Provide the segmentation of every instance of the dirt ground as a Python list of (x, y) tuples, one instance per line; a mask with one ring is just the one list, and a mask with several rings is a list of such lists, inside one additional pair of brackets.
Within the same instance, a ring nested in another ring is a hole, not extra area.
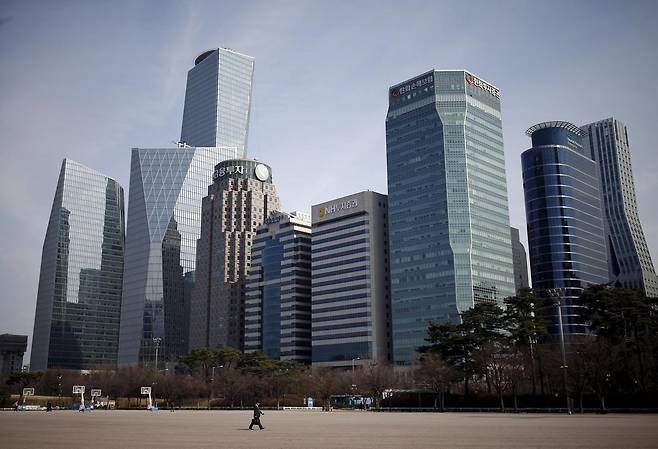
[(250, 448), (266, 449), (389, 448), (413, 449), (418, 448), (547, 448), (596, 448), (625, 449), (658, 447), (658, 415), (587, 415), (443, 413), (382, 413), (349, 411), (321, 412), (291, 411), (266, 411), (262, 419), (265, 431), (248, 431), (251, 415), (250, 411), (162, 411), (158, 412), (136, 411), (98, 411), (82, 413), (73, 411), (37, 412), (0, 412), (0, 449), (114, 448), (202, 449), (219, 448), (235, 449)]

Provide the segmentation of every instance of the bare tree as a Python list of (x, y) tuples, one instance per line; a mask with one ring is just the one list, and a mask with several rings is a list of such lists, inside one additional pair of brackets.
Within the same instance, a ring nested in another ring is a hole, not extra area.
[(451, 385), (460, 379), (460, 374), (454, 367), (450, 365), (438, 354), (430, 352), (422, 355), (417, 362), (415, 370), (416, 380), (422, 384), (426, 385), (435, 394), (434, 405), (434, 410), (438, 408), (443, 412), (445, 408), (445, 394)]

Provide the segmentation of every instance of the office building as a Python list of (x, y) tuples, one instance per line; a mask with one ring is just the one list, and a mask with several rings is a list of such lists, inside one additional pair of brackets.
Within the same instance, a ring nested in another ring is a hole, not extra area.
[(273, 212), (257, 230), (253, 242), (251, 254), (251, 269), (246, 287), (245, 322), (245, 352), (261, 351), (273, 359), (294, 360), (305, 363), (311, 363), (311, 216), (300, 212), (285, 213)]
[(387, 196), (378, 193), (365, 191), (312, 206), (312, 361), (314, 366), (343, 367), (387, 363), (391, 360), (390, 287), (388, 267)]
[(24, 354), (27, 348), (27, 336), (23, 335), (2, 334), (0, 337), (0, 377), (8, 376), (14, 373), (21, 372), (23, 367), (23, 360)]
[(461, 313), (480, 302), (502, 303), (505, 298), (514, 294), (514, 280), (499, 91), (496, 87), (465, 70), (446, 71), (433, 70), (391, 87), (389, 91), (389, 105), (386, 123), (390, 252), (394, 359), (396, 364), (409, 364), (417, 348), (426, 344), (428, 322), (459, 322)]
[(513, 256), (514, 277), (515, 287), (517, 294), (520, 290), (529, 288), (528, 271), (526, 250), (520, 239), (519, 230), (513, 227), (511, 229), (511, 237)]
[(225, 160), (245, 157), (250, 109), (253, 59), (226, 49), (217, 49), (201, 54), (188, 74), (181, 137), (181, 141), (176, 148), (136, 148), (132, 150), (129, 206), (127, 227), (126, 260), (119, 349), (119, 365), (126, 366), (141, 363), (153, 366), (157, 355), (160, 362), (175, 361), (189, 350), (189, 331), (191, 296), (195, 278), (196, 247), (201, 227), (201, 200), (206, 194), (216, 165)]
[(237, 147), (244, 153), (247, 144), (254, 63), (253, 58), (225, 48), (208, 50), (196, 58), (194, 67), (188, 72), (181, 135), (181, 142), (197, 147)]
[(642, 289), (648, 297), (658, 297), (658, 281), (640, 221), (633, 177), (628, 132), (624, 124), (613, 118), (609, 118), (581, 127), (585, 132), (585, 145), (598, 163), (600, 177), (602, 205), (604, 212), (605, 237), (608, 256), (608, 269), (610, 281), (614, 286), (619, 287)]
[(196, 247), (201, 225), (201, 201), (212, 178), (213, 168), (218, 162), (237, 156), (238, 150), (234, 148), (182, 148), (133, 149), (132, 153), (126, 248), (124, 288), (122, 308), (119, 362), (121, 366), (155, 363), (156, 346), (160, 362), (173, 361), (188, 351), (189, 319), (190, 293), (196, 262)]
[(256, 160), (235, 159), (222, 162), (215, 167), (212, 184), (202, 202), (201, 236), (198, 242), (195, 284), (192, 294), (190, 332), (190, 347), (216, 347), (224, 345), (242, 350), (244, 346), (246, 282), (251, 268), (252, 246), (257, 229), (272, 211), (280, 210), (280, 204), (272, 179), (270, 167)]
[(115, 180), (69, 159), (63, 160), (43, 247), (31, 355), (31, 369), (38, 372), (49, 368), (88, 369), (116, 366), (122, 287), (122, 277), (124, 258), (124, 208), (123, 189)]
[[(581, 318), (578, 299), (584, 288), (591, 284), (603, 284), (608, 281), (607, 262), (598, 175), (598, 167), (591, 154), (583, 145), (583, 131), (571, 123), (560, 121), (539, 123), (525, 132), (532, 140), (532, 147), (521, 155), (527, 222), (528, 240), (533, 288), (541, 295), (551, 288), (565, 288), (561, 306), (565, 333), (583, 333), (587, 330)], [(556, 308), (549, 305), (548, 312), (552, 325), (549, 330), (557, 332)]]

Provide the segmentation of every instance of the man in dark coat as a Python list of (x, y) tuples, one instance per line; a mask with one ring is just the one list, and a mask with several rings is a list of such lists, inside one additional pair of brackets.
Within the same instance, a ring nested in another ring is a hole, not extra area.
[(261, 411), (259, 407), (260, 403), (256, 403), (254, 406), (253, 411), (253, 418), (249, 427), (249, 430), (253, 430), (253, 425), (258, 425), (261, 430), (264, 429), (260, 421), (260, 416), (265, 414)]

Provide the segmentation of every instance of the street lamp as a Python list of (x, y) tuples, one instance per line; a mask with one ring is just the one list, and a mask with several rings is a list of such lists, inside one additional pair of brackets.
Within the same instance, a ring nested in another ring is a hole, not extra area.
[(158, 337), (154, 337), (152, 340), (155, 346), (155, 368), (157, 372), (158, 366), (158, 362), (159, 348), (162, 341), (162, 338)]
[(62, 391), (62, 374), (58, 374), (58, 407), (61, 408), (62, 404), (61, 405), (62, 399), (61, 401)]
[(361, 360), (360, 357), (357, 357), (352, 359), (352, 370), (353, 374), (355, 370), (355, 360)]
[(208, 409), (210, 409), (210, 400), (214, 395), (214, 388), (215, 374), (215, 370), (216, 368), (220, 368), (220, 369), (224, 367), (224, 365), (220, 365), (218, 366), (212, 366), (211, 369), (210, 389), (209, 390)]
[(558, 319), (561, 350), (562, 364), (561, 368), (563, 372), (563, 387), (566, 400), (567, 412), (571, 414), (570, 400), (568, 391), (567, 370), (565, 344), (561, 306), (562, 299), (566, 292), (566, 288), (552, 288), (547, 290), (547, 293), (552, 300), (558, 311)]

